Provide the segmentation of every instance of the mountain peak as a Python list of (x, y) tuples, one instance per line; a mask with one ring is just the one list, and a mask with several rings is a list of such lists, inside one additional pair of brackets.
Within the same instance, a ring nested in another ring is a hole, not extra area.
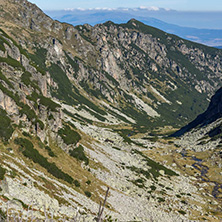
[[(77, 214), (82, 216), (81, 220), (93, 221), (105, 190), (107, 186), (111, 195), (106, 195), (107, 202), (104, 206), (107, 220), (120, 221), (163, 221), (202, 220), (203, 216), (210, 220), (219, 218), (218, 213), (219, 200), (209, 208), (205, 209), (203, 203), (211, 204), (214, 178), (202, 181), (204, 189), (209, 186), (205, 196), (199, 186), (199, 174), (185, 165), (186, 161), (189, 165), (193, 160), (178, 161), (179, 156), (178, 149), (173, 140), (158, 136), (184, 125), (204, 110), (208, 104), (207, 99), (214, 93), (221, 83), (222, 63), (220, 50), (189, 42), (146, 25), (134, 19), (125, 24), (117, 24), (110, 22), (93, 26), (85, 24), (74, 27), (68, 24), (52, 20), (34, 5), (25, 1), (0, 1), (3, 5), (0, 17), (0, 159), (0, 206), (6, 213), (11, 206), (19, 217), (25, 210), (25, 215), (32, 215), (26, 210), (33, 208), (33, 216), (40, 218), (56, 215), (60, 220), (75, 218)], [(27, 207), (30, 203), (34, 206)]]

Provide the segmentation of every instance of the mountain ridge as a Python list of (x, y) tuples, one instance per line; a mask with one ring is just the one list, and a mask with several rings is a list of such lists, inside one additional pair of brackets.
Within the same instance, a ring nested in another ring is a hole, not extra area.
[[(212, 197), (213, 183), (200, 184), (195, 173), (187, 174), (177, 160), (181, 158), (176, 141), (159, 136), (168, 133), (187, 122), (205, 109), (211, 96), (221, 84), (221, 51), (216, 49), (190, 42), (148, 26), (134, 19), (125, 24), (118, 25), (110, 22), (93, 27), (88, 25), (74, 27), (51, 19), (35, 6), (25, 0), (0, 0), (2, 12), (0, 16), (0, 147), (1, 154), (0, 163), (0, 204), (4, 218), (8, 205), (18, 213), (30, 216), (30, 206), (34, 209), (33, 214), (38, 218), (54, 217), (58, 220), (70, 220), (80, 213), (82, 218), (92, 222), (98, 213), (99, 205), (108, 187), (110, 188), (104, 213), (107, 219), (148, 221), (154, 218), (158, 221), (166, 220), (170, 221), (197, 220), (203, 217), (212, 220), (220, 218), (215, 213), (220, 202), (219, 194)], [(198, 186), (207, 187), (205, 196), (199, 191)], [(214, 200), (216, 205), (210, 205), (210, 211), (204, 204)], [(9, 211), (13, 218), (13, 211)]]
[[(95, 25), (99, 23), (103, 23), (110, 20), (118, 24), (125, 23), (132, 18), (135, 18), (140, 21), (148, 25), (153, 26), (162, 30), (168, 33), (174, 34), (186, 39), (210, 46), (216, 46), (221, 44), (217, 36), (221, 36), (221, 28), (214, 29), (208, 28), (196, 28), (201, 26), (196, 25), (196, 27), (189, 27), (189, 25), (185, 25), (173, 24), (176, 22), (171, 21), (165, 22), (167, 21), (167, 17), (160, 18), (158, 16), (158, 12), (153, 12), (148, 11), (148, 13), (144, 14), (143, 10), (135, 11), (131, 10), (127, 11), (121, 11), (121, 9), (111, 10), (113, 11), (105, 10), (87, 10), (82, 11), (77, 9), (72, 11), (47, 11), (45, 12), (55, 19), (65, 22), (71, 23), (72, 25), (76, 25), (83, 24), (87, 23), (91, 25)], [(168, 17), (174, 17), (169, 13), (172, 13), (172, 9), (171, 11), (161, 11), (162, 14), (167, 13), (170, 15)], [(177, 16), (174, 15), (175, 19), (180, 15), (181, 12), (173, 11)], [(195, 19), (204, 15), (200, 15), (193, 18)], [(185, 18), (189, 17), (188, 13)], [(149, 17), (146, 16), (149, 15)]]

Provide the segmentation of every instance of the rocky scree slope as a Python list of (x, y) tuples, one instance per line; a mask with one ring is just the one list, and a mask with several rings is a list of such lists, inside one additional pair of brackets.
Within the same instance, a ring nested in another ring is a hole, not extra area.
[(180, 139), (175, 141), (177, 148), (175, 151), (177, 154), (178, 165), (185, 173), (191, 174), (190, 169), (197, 178), (199, 188), (204, 192), (209, 193), (220, 202), (220, 203), (217, 209), (217, 214), (221, 214), (222, 210), (221, 208), (222, 196), (222, 153), (221, 149), (222, 145), (222, 121), (221, 110), (222, 88), (220, 88), (211, 99), (210, 103), (206, 111), (198, 116), (198, 117), (175, 133), (170, 136), (174, 137), (180, 137)]
[[(58, 219), (75, 216), (78, 206), (81, 214), (88, 214), (87, 218), (90, 222), (96, 214), (107, 186), (111, 187), (105, 214), (121, 220), (149, 220), (153, 218), (158, 221), (178, 221), (202, 218), (207, 197), (202, 197), (191, 178), (184, 176), (173, 164), (171, 160), (164, 160), (155, 155), (151, 159), (146, 155), (160, 149), (161, 154), (166, 147), (171, 148), (166, 142), (158, 142), (147, 133), (147, 128), (164, 125), (176, 125), (186, 121), (206, 106), (208, 97), (218, 88), (220, 82), (221, 64), (220, 57), (221, 51), (189, 42), (165, 33), (134, 20), (122, 25), (117, 25), (110, 22), (92, 27), (87, 25), (75, 27), (52, 20), (34, 5), (24, 0), (0, 0), (0, 109), (1, 160), (0, 202), (4, 213), (8, 204), (14, 210), (23, 212), (26, 216), (29, 212), (27, 205), (33, 205), (37, 218), (44, 218), (44, 207)], [(208, 213), (207, 218), (218, 219), (213, 213)]]

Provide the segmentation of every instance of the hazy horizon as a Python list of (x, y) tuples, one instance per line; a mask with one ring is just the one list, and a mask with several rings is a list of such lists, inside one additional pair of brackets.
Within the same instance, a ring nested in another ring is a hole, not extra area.
[(115, 0), (84, 0), (80, 1), (76, 0), (68, 0), (64, 1), (54, 0), (30, 0), (30, 2), (34, 3), (44, 10), (60, 10), (68, 8), (82, 8), (86, 9), (93, 8), (117, 8), (121, 7), (126, 8), (151, 7), (171, 9), (175, 10), (184, 11), (222, 11), (222, 0), (213, 0), (209, 1), (195, 0), (196, 1), (190, 0), (136, 0), (138, 1), (130, 0), (121, 0), (123, 1)]

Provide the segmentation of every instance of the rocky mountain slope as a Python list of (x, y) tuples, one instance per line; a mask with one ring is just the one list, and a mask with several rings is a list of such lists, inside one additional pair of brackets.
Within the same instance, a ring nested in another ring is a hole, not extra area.
[[(210, 103), (206, 111), (198, 116), (197, 118), (187, 125), (182, 128), (171, 136), (180, 136), (189, 131), (193, 129), (198, 127), (200, 128), (205, 126), (218, 120), (222, 117), (222, 106), (221, 108), (222, 102), (222, 88), (220, 88), (215, 94), (212, 98)], [(214, 136), (220, 134), (221, 132), (218, 127), (218, 130), (215, 129), (215, 131), (210, 133), (210, 135)]]
[[(222, 40), (217, 36), (222, 36), (222, 32), (221, 25), (219, 22), (222, 18), (220, 12), (190, 12), (170, 10), (166, 10), (162, 8), (155, 8), (158, 10), (153, 10), (154, 8), (122, 8), (112, 9), (98, 8), (84, 9), (86, 10), (79, 9), (53, 10), (48, 10), (44, 12), (55, 20), (68, 23), (74, 25), (86, 24), (94, 25), (108, 21), (112, 21), (119, 24), (124, 23), (133, 18), (142, 22), (147, 25), (155, 27), (164, 31), (168, 33), (174, 34), (182, 38), (199, 43), (210, 46), (216, 47), (222, 45)], [(193, 22), (195, 19), (195, 23)]]
[[(210, 192), (217, 200), (222, 201), (222, 175), (221, 171), (222, 165), (222, 153), (221, 149), (222, 139), (222, 132), (221, 127), (222, 123), (221, 108), (222, 88), (220, 88), (211, 99), (210, 103), (206, 111), (198, 116), (195, 120), (188, 124), (172, 135), (177, 137), (180, 136), (179, 140), (174, 141), (177, 147), (176, 151), (178, 154), (178, 162), (182, 162), (179, 164), (183, 171), (189, 174), (190, 169), (198, 171), (194, 174), (198, 179), (200, 189), (204, 192)], [(216, 213), (221, 214), (221, 208), (219, 206)]]
[(206, 108), (210, 96), (219, 88), (221, 80), (221, 50), (192, 43), (132, 20), (126, 24), (118, 25), (110, 22), (92, 27), (88, 25), (74, 27), (68, 24), (53, 21), (34, 5), (25, 0), (0, 0), (0, 139), (0, 201), (2, 218), (9, 207), (11, 215), (21, 212), (27, 218), (34, 213), (36, 217), (44, 219), (49, 215), (57, 220), (71, 219), (78, 213), (88, 221), (92, 221), (98, 211), (100, 202), (103, 198), (108, 186), (110, 190), (104, 215), (110, 221), (110, 217), (117, 220), (164, 221), (181, 221), (198, 220), (202, 218), (219, 221), (221, 215), (218, 211), (217, 205), (221, 200), (211, 195), (211, 189), (207, 190), (205, 196), (198, 190), (196, 177), (187, 175), (176, 161), (178, 145), (175, 140), (153, 136), (173, 131), (171, 127), (178, 127), (192, 119)]

